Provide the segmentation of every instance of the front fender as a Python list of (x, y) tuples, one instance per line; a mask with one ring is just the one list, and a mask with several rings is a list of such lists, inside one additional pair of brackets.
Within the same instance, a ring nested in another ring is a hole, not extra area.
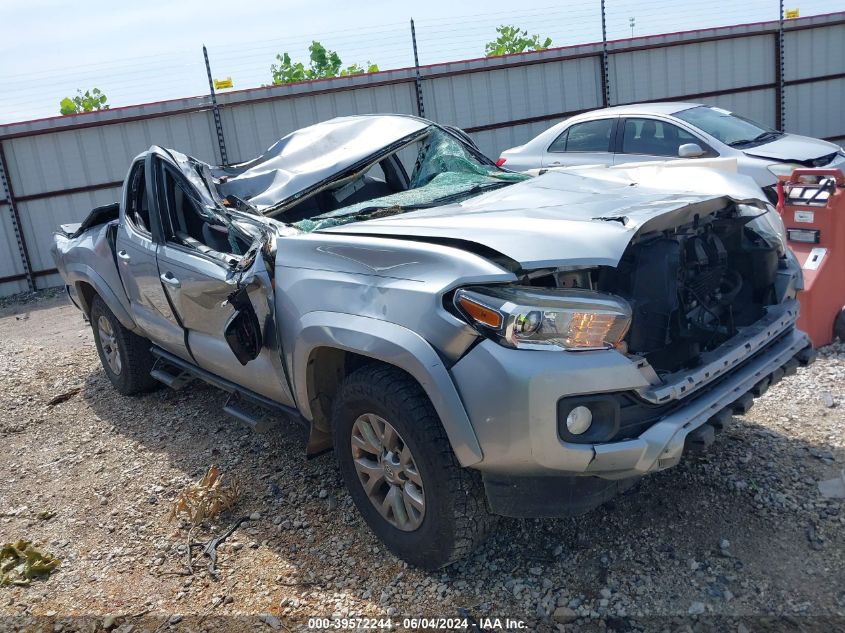
[(313, 418), (307, 391), (307, 365), (312, 352), (321, 347), (340, 349), (369, 357), (400, 368), (415, 378), (428, 396), (440, 418), (458, 460), (463, 467), (480, 462), (483, 455), (475, 433), (460, 397), (445, 365), (427, 341), (411, 330), (393, 323), (371, 318), (331, 312), (318, 311), (304, 314), (295, 329), (297, 333), (292, 356), (292, 371), (297, 400), (301, 413), (309, 420)]
[[(79, 283), (87, 283), (92, 286), (123, 326), (134, 332), (139, 332), (139, 328), (132, 317), (127, 307), (121, 299), (118, 293), (125, 296), (122, 286), (116, 291), (108, 284), (104, 278), (89, 265), (80, 263), (65, 264), (65, 280), (67, 284), (75, 286)], [(85, 314), (89, 314), (91, 306), (87, 304), (83, 294), (78, 292), (77, 287), (77, 293), (82, 304), (82, 309)]]

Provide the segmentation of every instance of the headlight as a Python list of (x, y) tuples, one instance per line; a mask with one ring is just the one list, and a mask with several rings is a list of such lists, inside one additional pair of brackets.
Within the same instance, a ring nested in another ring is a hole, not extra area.
[(772, 204), (767, 205), (769, 211), (761, 214), (760, 210), (757, 206), (740, 204), (738, 208), (741, 215), (755, 218), (748, 223), (748, 226), (752, 228), (763, 236), (771, 241), (779, 243), (779, 254), (785, 253), (787, 242), (787, 235), (785, 226), (781, 217)]
[(586, 350), (609, 349), (620, 343), (627, 332), (631, 319), (631, 308), (623, 299), (607, 294), (587, 290), (567, 289), (542, 289), (520, 286), (488, 286), (469, 289), (459, 289), (454, 295), (454, 304), (458, 310), (476, 329), (505, 346), (522, 349), (545, 349)]
[(777, 164), (768, 165), (767, 168), (774, 176), (791, 176), (794, 170), (804, 167), (802, 165), (795, 163), (775, 163)]

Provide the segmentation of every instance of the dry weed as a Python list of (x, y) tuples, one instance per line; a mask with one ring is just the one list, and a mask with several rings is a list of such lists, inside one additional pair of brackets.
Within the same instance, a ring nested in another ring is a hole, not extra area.
[(175, 502), (170, 515), (171, 520), (183, 515), (187, 515), (187, 520), (195, 527), (207, 519), (213, 518), (234, 506), (240, 497), (242, 492), (239, 484), (234, 478), (230, 477), (224, 482), (220, 469), (216, 465), (212, 465), (200, 481), (192, 485), (180, 493)]

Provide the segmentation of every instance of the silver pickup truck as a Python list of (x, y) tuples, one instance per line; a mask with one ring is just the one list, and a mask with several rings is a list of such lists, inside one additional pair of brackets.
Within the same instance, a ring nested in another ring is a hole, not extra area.
[(105, 373), (121, 394), (139, 394), (161, 383), (180, 389), (199, 378), (229, 393), (225, 411), (259, 428), (282, 413), (309, 428), (308, 456), (333, 449), (350, 495), (370, 527), (398, 557), (424, 568), (439, 568), (468, 553), (490, 529), (496, 516), (541, 517), (573, 515), (594, 508), (644, 475), (676, 465), (685, 451), (708, 446), (718, 430), (775, 382), (815, 358), (806, 335), (795, 328), (802, 272), (783, 244), (777, 214), (761, 199), (742, 195), (741, 177), (727, 173), (690, 178), (682, 168), (591, 169), (550, 172), (533, 177), (497, 168), (462, 132), (410, 116), (377, 115), (338, 118), (293, 132), (251, 162), (219, 168), (156, 146), (133, 160), (120, 203), (96, 209), (80, 225), (65, 225), (55, 236), (54, 256), (71, 299), (89, 319)]

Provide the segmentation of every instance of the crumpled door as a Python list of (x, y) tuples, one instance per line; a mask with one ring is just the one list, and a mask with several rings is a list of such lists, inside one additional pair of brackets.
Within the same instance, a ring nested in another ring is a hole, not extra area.
[(275, 319), (273, 284), (262, 257), (257, 255), (241, 269), (198, 251), (166, 242), (159, 250), (158, 261), (160, 275), (172, 304), (180, 319), (186, 334), (187, 345), (196, 364), (205, 370), (278, 402), (291, 406), (293, 400), (281, 365)]

